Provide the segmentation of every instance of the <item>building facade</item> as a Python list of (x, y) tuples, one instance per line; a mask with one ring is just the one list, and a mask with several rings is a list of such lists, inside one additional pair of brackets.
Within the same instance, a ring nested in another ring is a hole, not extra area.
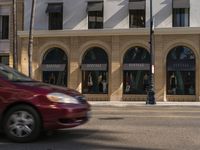
[(10, 45), (11, 29), (10, 31), (11, 27), (10, 24), (12, 12), (12, 5), (11, 1), (6, 1), (1, 0), (0, 3), (0, 63), (5, 63), (3, 64), (9, 65), (10, 51), (11, 45)]
[[(12, 66), (13, 62), (13, 39), (14, 35), (13, 30), (14, 26), (13, 28), (13, 1), (11, 0), (0, 0), (0, 63), (1, 63)], [(18, 31), (22, 31), (23, 29), (23, 7), (24, 5), (23, 0), (17, 0), (16, 3), (17, 21), (17, 25), (16, 27)]]
[[(129, 101), (145, 101), (148, 82), (148, 77), (150, 65), (149, 42), (149, 23), (150, 15), (149, 11), (150, 0), (47, 0), (36, 2), (36, 8), (34, 28), (33, 61), (33, 75), (35, 79), (48, 83), (76, 89), (86, 95), (89, 100)], [(199, 67), (200, 57), (200, 2), (197, 0), (153, 0), (154, 32), (154, 64), (155, 80), (154, 84), (157, 101), (200, 101), (200, 71)], [(23, 30), (18, 32), (19, 40), (19, 68), (23, 73), (28, 74), (28, 54), (27, 50), (28, 42), (28, 34), (30, 18), (31, 1), (24, 0), (24, 11)]]

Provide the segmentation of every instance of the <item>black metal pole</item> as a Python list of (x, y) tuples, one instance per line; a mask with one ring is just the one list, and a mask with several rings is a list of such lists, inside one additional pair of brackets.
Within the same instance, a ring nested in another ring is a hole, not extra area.
[(153, 53), (154, 55), (153, 50), (153, 33), (154, 35), (153, 26), (153, 22), (152, 7), (152, 0), (150, 0), (150, 43), (149, 41), (150, 47), (150, 66), (149, 81), (149, 86), (147, 92), (147, 99), (146, 104), (156, 104), (155, 97), (154, 86), (153, 82), (154, 84), (154, 60)]
[(16, 12), (17, 7), (16, 0), (13, 0), (13, 68), (18, 69), (18, 57), (17, 52), (18, 54), (17, 47), (17, 20), (16, 22), (17, 18), (17, 10)]
[(28, 69), (29, 77), (33, 78), (32, 77), (32, 60), (33, 46), (33, 33), (34, 21), (35, 7), (35, 0), (32, 0), (32, 6), (31, 11), (30, 24), (29, 33), (29, 37), (28, 52)]

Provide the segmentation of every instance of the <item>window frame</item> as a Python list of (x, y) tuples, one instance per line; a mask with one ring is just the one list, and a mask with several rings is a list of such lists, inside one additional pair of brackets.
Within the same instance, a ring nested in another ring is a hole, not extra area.
[(0, 32), (0, 40), (8, 40), (9, 38), (9, 25), (10, 19), (9, 21), (10, 17), (9, 15), (0, 15), (0, 24), (1, 22), (0, 29), (1, 27)]
[[(144, 9), (137, 9), (135, 10), (129, 10), (129, 28), (145, 28), (146, 26), (146, 10)], [(142, 16), (143, 14), (144, 16), (143, 15), (144, 19), (144, 23), (143, 21), (144, 25), (140, 26), (141, 24), (138, 23), (139, 18), (138, 20), (138, 18)], [(131, 18), (133, 15), (133, 21)], [(140, 16), (139, 17), (140, 14), (142, 15)], [(137, 19), (134, 18), (138, 17), (137, 18)], [(133, 24), (130, 23), (134, 22), (133, 23)], [(139, 15), (137, 16), (138, 13)], [(143, 11), (145, 12), (142, 12)], [(135, 23), (137, 24), (134, 24)]]
[[(9, 61), (10, 57), (9, 55), (0, 55), (0, 63), (5, 65), (9, 65)], [(8, 59), (8, 63), (6, 64), (2, 62), (2, 58), (5, 57)]]
[[(48, 30), (63, 30), (63, 3), (49, 3), (48, 6), (51, 5), (61, 5), (62, 9), (62, 12), (61, 13), (55, 12), (49, 12), (48, 15)], [(56, 19), (56, 23), (55, 21)]]
[[(190, 27), (190, 8), (173, 8), (172, 15), (172, 26), (175, 27)], [(185, 20), (185, 15), (186, 15), (185, 11), (188, 11), (188, 19), (187, 17), (188, 21), (187, 26), (184, 20), (184, 22), (182, 25), (182, 19), (181, 21), (182, 16), (183, 16)], [(179, 13), (179, 15), (180, 15), (178, 19), (180, 20), (178, 24), (177, 25), (177, 20), (175, 20), (175, 16)], [(176, 15), (175, 12), (175, 11), (177, 11)]]

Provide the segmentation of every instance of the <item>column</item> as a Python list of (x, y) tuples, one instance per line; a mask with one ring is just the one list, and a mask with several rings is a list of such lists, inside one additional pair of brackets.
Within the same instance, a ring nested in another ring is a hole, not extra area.
[(78, 38), (76, 37), (71, 37), (70, 44), (70, 53), (68, 57), (69, 61), (69, 65), (68, 65), (69, 67), (68, 72), (69, 70), (68, 77), (68, 87), (71, 88), (78, 90), (80, 93), (81, 91), (81, 76), (80, 63), (79, 65), (80, 58), (79, 45)]
[(121, 67), (121, 58), (120, 49), (119, 40), (119, 36), (113, 36), (112, 39), (112, 49), (110, 61), (111, 66), (110, 69), (110, 100), (113, 101), (118, 101), (122, 100), (122, 71), (120, 65)]

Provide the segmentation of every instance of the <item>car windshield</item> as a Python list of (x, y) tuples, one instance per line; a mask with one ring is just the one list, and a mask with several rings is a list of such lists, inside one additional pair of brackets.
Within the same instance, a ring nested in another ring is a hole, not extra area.
[(7, 80), (17, 82), (30, 82), (35, 81), (25, 75), (22, 74), (17, 71), (16, 70), (4, 65), (1, 65), (0, 63), (0, 77), (5, 78)]

